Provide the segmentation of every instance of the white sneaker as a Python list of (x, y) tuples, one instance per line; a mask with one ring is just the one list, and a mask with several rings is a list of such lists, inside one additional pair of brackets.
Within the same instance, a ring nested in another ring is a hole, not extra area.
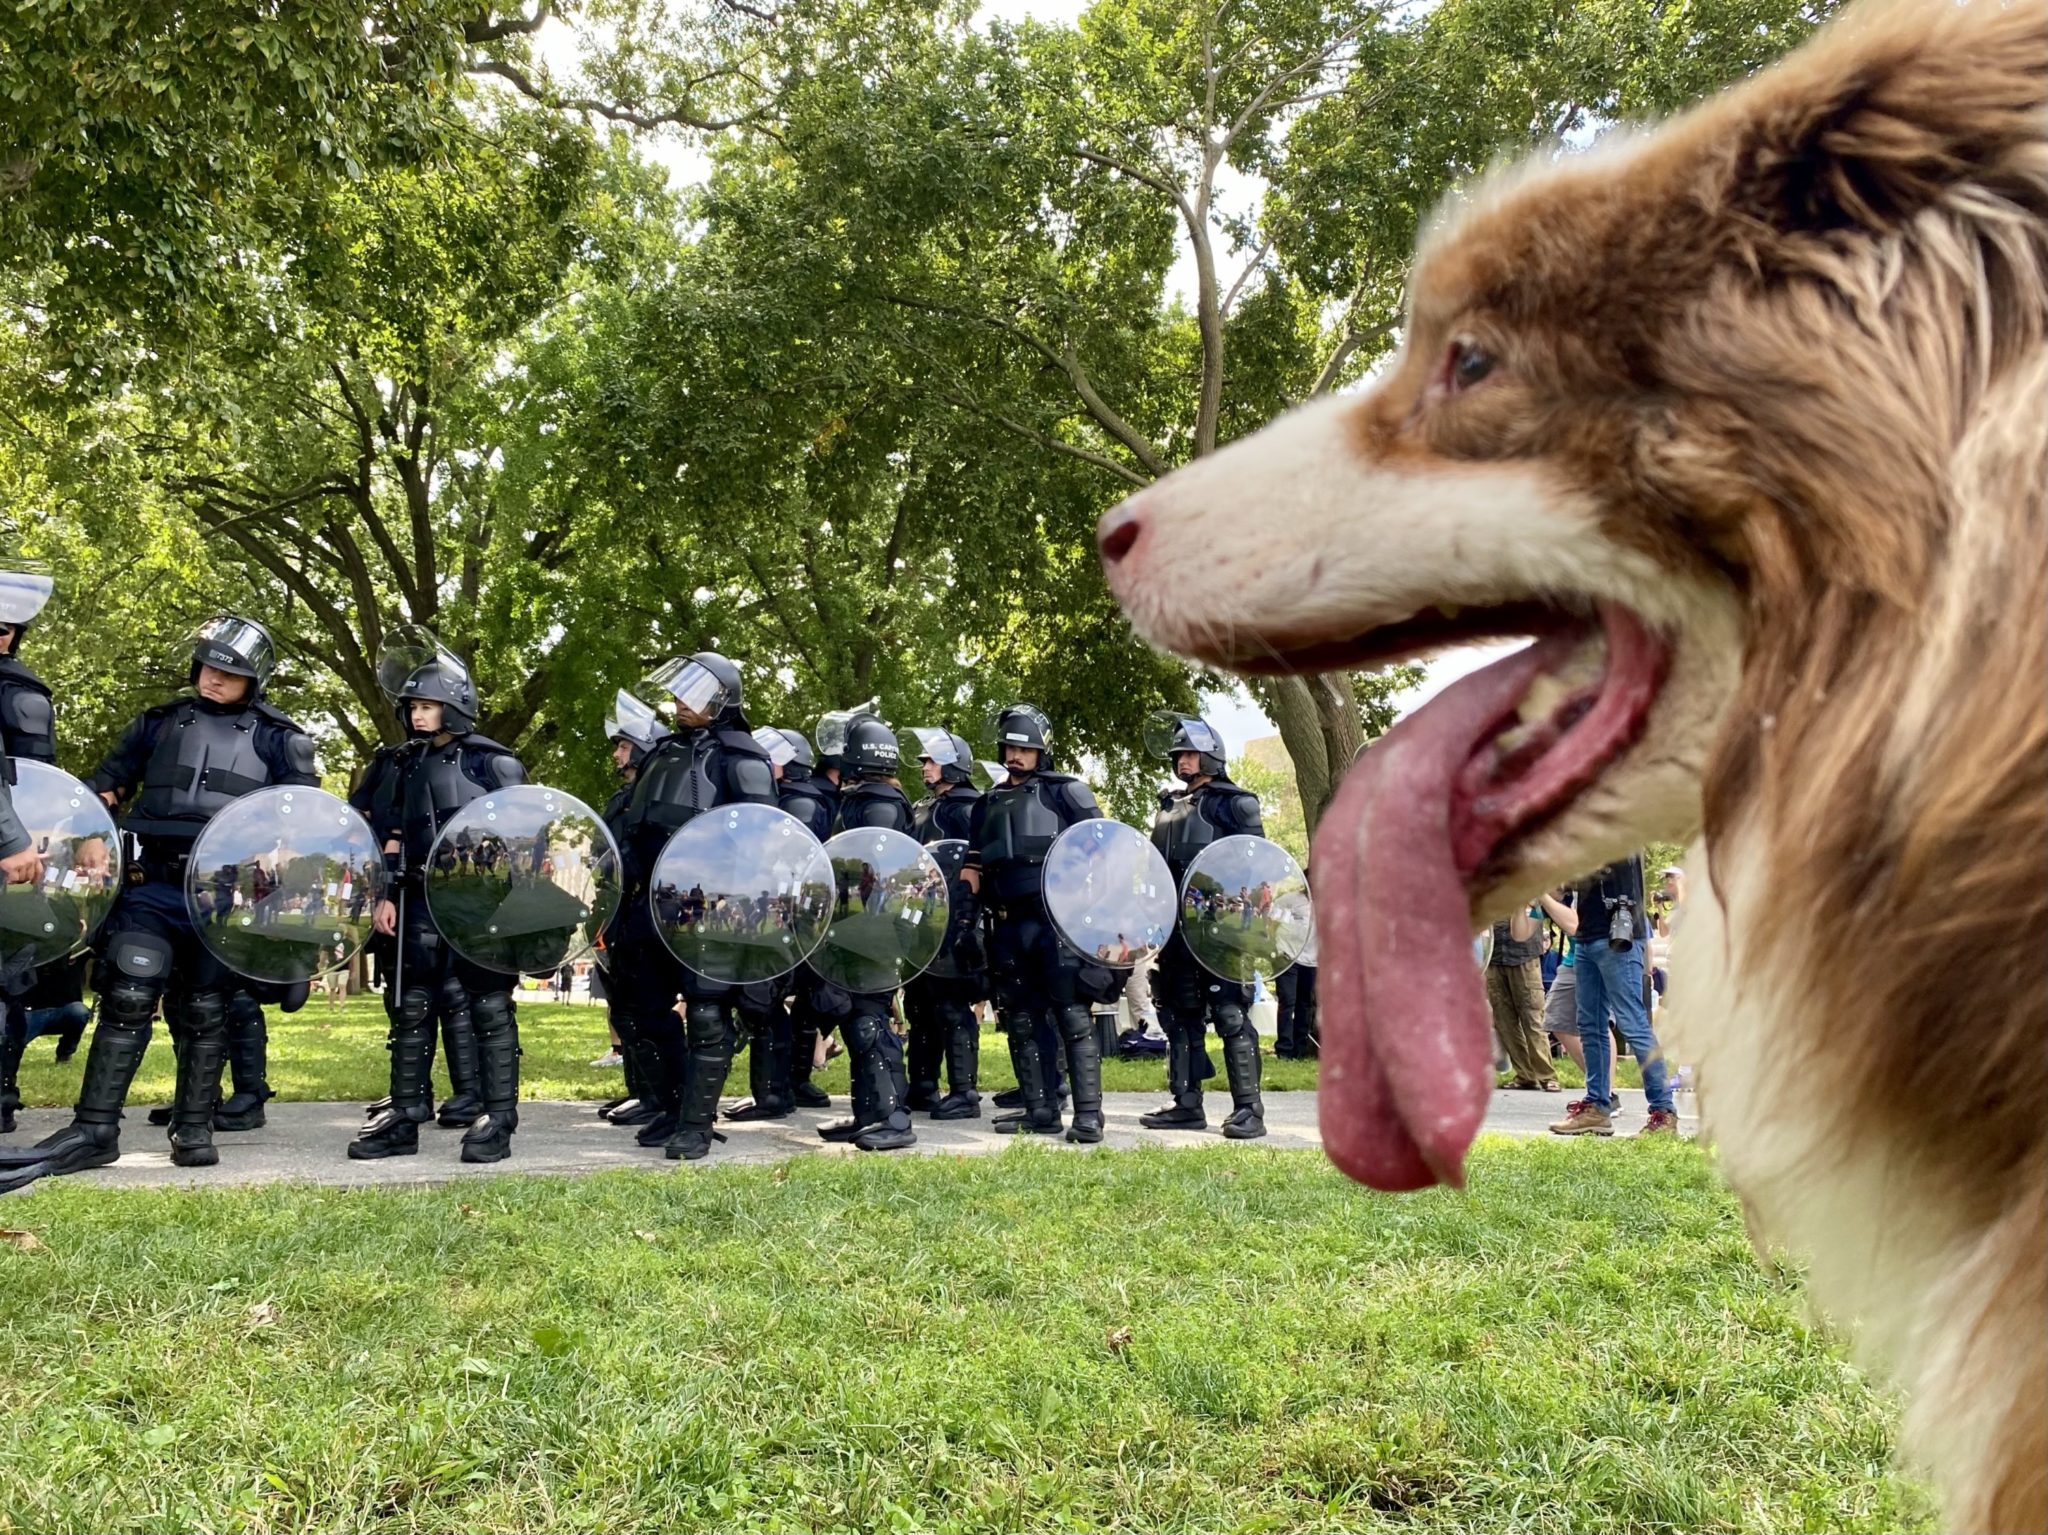
[(617, 1067), (623, 1065), (623, 1059), (617, 1050), (613, 1049), (588, 1063), (593, 1068), (602, 1068)]

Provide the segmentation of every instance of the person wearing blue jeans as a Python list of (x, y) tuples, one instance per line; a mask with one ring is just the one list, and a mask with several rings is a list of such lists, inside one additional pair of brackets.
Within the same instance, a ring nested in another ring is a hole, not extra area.
[(1579, 931), (1574, 957), (1578, 1034), (1585, 1056), (1586, 1096), (1569, 1104), (1565, 1118), (1549, 1127), (1560, 1135), (1612, 1135), (1616, 1100), (1612, 1083), (1613, 1054), (1608, 1027), (1609, 1015), (1640, 1065), (1650, 1114), (1643, 1133), (1675, 1133), (1678, 1123), (1666, 1066), (1648, 1017), (1643, 982), (1648, 932), (1643, 913), (1641, 859), (1637, 857), (1608, 866), (1577, 887)]

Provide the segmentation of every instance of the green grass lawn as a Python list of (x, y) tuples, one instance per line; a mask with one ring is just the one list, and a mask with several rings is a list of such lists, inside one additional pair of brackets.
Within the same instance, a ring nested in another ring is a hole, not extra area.
[(1887, 1471), (1895, 1410), (1804, 1326), (1796, 1281), (1755, 1265), (1737, 1211), (1694, 1146), (1485, 1143), (1473, 1155), (1471, 1194), (1379, 1197), (1343, 1180), (1317, 1155), (1238, 1147), (1075, 1156), (1027, 1146), (985, 1158), (801, 1159), (781, 1166), (528, 1179), (428, 1190), (107, 1191), (59, 1181), (4, 1209), (39, 1245), (0, 1244), (9, 1325), (0, 1332), (0, 1531), (159, 1529), (373, 1531), (664, 1529), (885, 1530), (1896, 1530), (1934, 1527), (1923, 1494)]
[[(384, 1048), (386, 1022), (380, 1001), (367, 997), (352, 998), (336, 1011), (318, 996), (296, 1015), (270, 1011), (270, 1081), (282, 1098), (301, 1101), (372, 1100), (388, 1091), (388, 1056)], [(623, 1091), (619, 1071), (592, 1069), (587, 1063), (607, 1047), (605, 1013), (601, 1005), (521, 1003), (519, 1010), (522, 1050), (522, 1092), (528, 1099), (603, 1100)], [(67, 1105), (75, 1101), (86, 1052), (84, 1045), (69, 1064), (56, 1065), (50, 1039), (31, 1043), (22, 1072), (23, 1101), (32, 1106)], [(130, 1098), (139, 1105), (169, 1100), (175, 1075), (168, 1034), (159, 1026)], [(1164, 1091), (1165, 1065), (1160, 1059), (1105, 1062), (1104, 1087), (1111, 1091)], [(1317, 1063), (1274, 1059), (1268, 1054), (1262, 1073), (1267, 1091), (1307, 1090), (1315, 1087)], [(1006, 1043), (997, 1033), (982, 1036), (982, 1088), (990, 1092), (1014, 1085)], [(833, 1094), (847, 1092), (847, 1069), (843, 1055), (831, 1062), (817, 1080)], [(729, 1092), (745, 1093), (746, 1062), (737, 1059)], [(1622, 1086), (1640, 1086), (1632, 1060), (1618, 1074)], [(1576, 1070), (1561, 1060), (1560, 1073), (1569, 1086), (1583, 1085)], [(1222, 1089), (1220, 1053), (1211, 1039), (1219, 1074), (1211, 1085)]]

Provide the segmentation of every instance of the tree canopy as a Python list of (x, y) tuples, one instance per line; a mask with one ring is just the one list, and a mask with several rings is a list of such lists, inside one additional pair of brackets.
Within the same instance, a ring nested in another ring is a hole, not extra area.
[[(1114, 806), (1136, 812), (1154, 772), (1135, 751), (1146, 712), (1191, 705), (1209, 679), (1133, 640), (1095, 564), (1093, 525), (1114, 500), (1317, 394), (1357, 384), (1396, 343), (1408, 251), (1430, 205), (1488, 162), (1681, 103), (1770, 59), (1821, 19), (1827, 0), (1445, 0), (1425, 9), (1340, 0), (1096, 0), (1070, 25), (993, 23), (933, 0), (601, 0), (510, 9), (468, 0), (316, 0), (289, 6), (29, 0), (0, 19), (0, 85), (11, 105), (0, 162), (0, 526), (10, 552), (48, 559), (61, 591), (31, 656), (60, 685), (68, 759), (81, 766), (167, 678), (159, 662), (198, 617), (234, 605), (274, 623), (287, 663), (277, 695), (317, 726), (336, 770), (394, 727), (370, 670), (380, 633), (398, 621), (431, 623), (475, 666), (488, 703), (481, 728), (523, 751), (535, 775), (594, 795), (608, 775), (598, 729), (612, 695), (666, 656), (715, 647), (743, 663), (754, 720), (795, 725), (872, 696), (894, 722), (973, 729), (988, 706), (1028, 696), (1053, 715), (1063, 752), (1095, 761)], [(1387, 723), (1400, 678), (1339, 677), (1257, 683), (1294, 767), (1306, 833), (1363, 740)], [(709, 157), (701, 185), (670, 187), (651, 135), (687, 134)]]

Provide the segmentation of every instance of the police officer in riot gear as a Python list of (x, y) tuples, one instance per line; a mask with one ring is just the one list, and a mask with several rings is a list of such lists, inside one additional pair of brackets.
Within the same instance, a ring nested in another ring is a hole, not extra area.
[[(1168, 1085), (1174, 1102), (1140, 1118), (1147, 1128), (1192, 1130), (1206, 1128), (1200, 1069), (1208, 1023), (1213, 1022), (1220, 1040), (1234, 1109), (1222, 1128), (1227, 1138), (1248, 1139), (1264, 1135), (1258, 1035), (1250, 1015), (1251, 987), (1225, 982), (1202, 967), (1189, 950), (1183, 931), (1177, 926), (1152, 971), (1151, 993), (1168, 1041)], [(1152, 836), (1179, 889), (1195, 857), (1214, 841), (1233, 835), (1264, 836), (1258, 798), (1228, 779), (1222, 740), (1207, 722), (1191, 715), (1164, 716), (1147, 738), (1185, 787), (1162, 792)]]
[[(0, 568), (0, 752), (9, 762), (23, 758), (49, 763), (55, 762), (54, 711), (50, 687), (20, 659), (19, 652), (31, 621), (41, 613), (53, 591), (53, 581), (37, 569)], [(42, 972), (30, 971), (0, 977), (0, 1132), (12, 1131), (19, 1103), (18, 1070), (28, 1039), (28, 1011), (80, 1001), (75, 967), (47, 965)], [(11, 785), (13, 775), (10, 765), (4, 776)]]
[[(617, 994), (663, 1114), (640, 1130), (642, 1144), (661, 1144), (670, 1159), (696, 1160), (707, 1156), (717, 1134), (713, 1124), (734, 1051), (738, 987), (707, 981), (676, 962), (655, 929), (649, 902), (649, 878), (671, 835), (701, 812), (729, 803), (777, 803), (775, 779), (769, 755), (754, 738), (744, 715), (740, 670), (724, 656), (708, 651), (667, 663), (648, 682), (674, 700), (675, 728), (644, 757), (619, 829), (626, 889), (611, 946), (610, 986)], [(681, 1020), (675, 1012), (679, 995), (685, 1004)]]
[(1019, 703), (1000, 712), (993, 725), (1008, 776), (974, 805), (963, 879), (990, 918), (987, 957), (993, 1003), (1006, 1033), (1024, 1107), (1018, 1119), (996, 1121), (998, 1130), (1059, 1134), (1062, 1120), (1035, 1024), (1049, 1016), (1064, 1044), (1074, 1110), (1068, 1140), (1098, 1142), (1103, 1136), (1100, 1048), (1090, 1007), (1091, 974), (1102, 974), (1061, 940), (1044, 908), (1042, 866), (1055, 838), (1069, 826), (1103, 815), (1090, 789), (1077, 778), (1052, 770), (1049, 721), (1034, 706)]
[[(826, 1107), (830, 1097), (810, 1085), (809, 1076), (817, 1036), (814, 1024), (809, 1026), (801, 1068), (801, 1097), (793, 1066), (797, 1032), (788, 1009), (806, 972), (801, 968), (791, 975), (741, 988), (738, 1015), (748, 1039), (749, 1097), (727, 1112), (725, 1117), (737, 1122), (787, 1118), (797, 1106)], [(837, 808), (837, 790), (835, 785), (812, 774), (815, 759), (810, 744), (800, 732), (763, 726), (752, 733), (770, 758), (780, 807), (800, 821), (820, 842), (831, 835)]]
[[(139, 842), (139, 857), (101, 935), (95, 978), (99, 1012), (73, 1124), (12, 1161), (40, 1160), (14, 1179), (82, 1170), (116, 1161), (122, 1107), (149, 1040), (159, 1001), (180, 1044), (170, 1140), (172, 1161), (181, 1167), (216, 1164), (213, 1123), (224, 1051), (226, 1007), (236, 982), (200, 942), (188, 911), (184, 891), (185, 862), (201, 829), (214, 814), (244, 794), (274, 784), (317, 786), (314, 742), (293, 721), (261, 699), (275, 662), (275, 644), (260, 623), (224, 614), (195, 631), (188, 682), (194, 692), (143, 712), (88, 781), (111, 807), (125, 806), (122, 828)], [(303, 1002), (302, 988), (286, 1005)]]
[[(922, 975), (909, 982), (904, 991), (904, 1010), (908, 1024), (909, 1108), (929, 1111), (935, 1120), (980, 1118), (978, 1076), (979, 1026), (972, 1006), (985, 995), (985, 981), (957, 964), (958, 976)], [(941, 730), (920, 727), (912, 732), (919, 744), (922, 777), (928, 792), (912, 808), (914, 833), (922, 844), (969, 837), (975, 806), (983, 796), (971, 781), (972, 749), (964, 739)], [(954, 938), (978, 925), (978, 914), (971, 910), (953, 913), (949, 926)], [(952, 1089), (941, 1099), (937, 1084), (942, 1060)]]
[[(606, 732), (619, 785), (600, 813), (616, 841), (622, 842), (624, 819), (642, 763), (665, 733), (654, 710), (630, 692), (617, 690), (611, 715), (606, 719)], [(632, 1021), (608, 984), (603, 982), (611, 1033), (622, 1059), (626, 1093), (600, 1107), (599, 1116), (618, 1126), (638, 1128), (658, 1118), (662, 1112), (647, 1076), (642, 1052), (635, 1048)]]
[[(780, 731), (793, 747), (792, 760), (781, 764), (778, 773), (778, 804), (822, 841), (830, 837), (838, 816), (839, 759), (814, 759), (810, 745), (798, 731)], [(789, 1002), (791, 1035), (788, 1053), (789, 1099), (794, 1108), (827, 1108), (831, 1097), (811, 1083), (811, 1075), (822, 1026), (815, 1006), (817, 979), (807, 966), (799, 966), (792, 981)], [(832, 1027), (831, 1020), (824, 1020), (825, 1031)]]
[[(894, 991), (847, 993), (836, 987), (820, 987), (846, 999), (842, 1007), (828, 1003), (838, 1015), (850, 1059), (853, 1109), (851, 1117), (819, 1127), (819, 1134), (828, 1140), (850, 1141), (862, 1150), (898, 1150), (913, 1145), (916, 1139), (905, 1102), (908, 1088), (900, 1039), (890, 1025)], [(894, 730), (877, 716), (862, 712), (847, 722), (844, 745), (837, 754), (842, 776), (835, 833), (872, 827), (912, 836), (915, 826), (910, 804), (896, 779), (901, 756)]]
[(377, 907), (373, 927), (395, 943), (385, 994), (392, 1071), (389, 1100), (347, 1147), (353, 1160), (376, 1160), (418, 1151), (418, 1126), (433, 1114), (431, 1073), (436, 1024), (454, 1018), (449, 1035), (451, 1081), (457, 1081), (458, 1055), (474, 1050), (473, 1077), (481, 1109), (464, 1133), (460, 1156), (465, 1163), (492, 1163), (508, 1157), (517, 1123), (518, 1045), (511, 976), (475, 965), (457, 954), (434, 928), (423, 892), (429, 857), (439, 832), (462, 808), (480, 796), (526, 782), (523, 766), (509, 748), (475, 732), (478, 697), (468, 670), (455, 656), (443, 650), (413, 670), (397, 693), (413, 737), (397, 755), (393, 799), (399, 848), (386, 856), (395, 881)]

